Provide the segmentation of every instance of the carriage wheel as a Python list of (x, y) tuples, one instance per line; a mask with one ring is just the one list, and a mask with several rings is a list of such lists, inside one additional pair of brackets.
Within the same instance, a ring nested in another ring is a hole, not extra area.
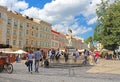
[(8, 64), (6, 69), (9, 74), (11, 74), (13, 71), (13, 65), (12, 64)]
[(0, 74), (3, 70), (3, 66), (0, 66)]

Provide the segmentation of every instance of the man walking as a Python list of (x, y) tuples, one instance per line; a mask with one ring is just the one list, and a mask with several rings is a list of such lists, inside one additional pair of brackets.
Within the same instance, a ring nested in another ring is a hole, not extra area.
[(42, 55), (40, 50), (39, 47), (35, 53), (35, 72), (40, 72), (38, 71), (40, 59), (42, 58)]

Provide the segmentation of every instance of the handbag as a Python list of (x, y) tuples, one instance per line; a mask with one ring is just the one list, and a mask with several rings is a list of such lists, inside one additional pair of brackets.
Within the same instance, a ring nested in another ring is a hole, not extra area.
[(25, 64), (28, 68), (29, 65), (29, 62), (27, 61), (26, 60)]
[(42, 58), (39, 60), (42, 61)]

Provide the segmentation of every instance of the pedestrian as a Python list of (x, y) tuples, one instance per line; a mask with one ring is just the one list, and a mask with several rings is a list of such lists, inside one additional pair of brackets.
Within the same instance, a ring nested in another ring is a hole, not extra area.
[(97, 50), (95, 53), (95, 63), (98, 63), (99, 58), (100, 54)]
[(89, 50), (89, 63), (90, 65), (94, 65), (94, 52), (92, 51), (90, 52)]
[(19, 56), (17, 54), (16, 59), (17, 64), (19, 60)]
[(78, 49), (76, 49), (75, 54), (75, 61), (76, 63), (79, 56), (79, 52)]
[(40, 50), (41, 52), (41, 57), (40, 62), (40, 66), (43, 66), (44, 62), (45, 54), (44, 50)]
[(64, 54), (65, 62), (69, 61), (68, 60), (68, 55), (69, 55), (67, 51), (67, 49), (64, 50), (66, 51), (62, 54)]
[(48, 51), (48, 55), (50, 58), (50, 62), (53, 61), (54, 57), (53, 59), (54, 55), (52, 55), (52, 50), (50, 48)]
[(58, 48), (55, 55), (56, 61), (59, 62), (59, 59), (61, 55), (61, 51), (58, 49), (60, 48)]
[(32, 75), (33, 67), (33, 60), (34, 56), (32, 51), (30, 51), (28, 55), (28, 71), (31, 72)]
[(35, 53), (35, 72), (40, 72), (38, 71), (40, 59), (42, 59), (42, 55), (40, 50), (39, 47)]
[(51, 55), (52, 61), (54, 61), (55, 57), (55, 52), (56, 54), (55, 49), (52, 49), (51, 54), (52, 52), (52, 57)]
[(88, 52), (85, 48), (84, 53), (84, 59), (83, 64), (86, 65), (87, 63)]

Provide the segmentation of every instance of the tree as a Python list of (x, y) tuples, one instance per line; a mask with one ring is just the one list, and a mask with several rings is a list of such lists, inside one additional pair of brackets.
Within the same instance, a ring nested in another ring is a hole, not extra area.
[(94, 41), (92, 36), (88, 37), (85, 41), (85, 44), (86, 42), (89, 46), (90, 50), (94, 50), (95, 49), (94, 44), (93, 46)]
[(91, 36), (89, 37), (84, 41), (88, 44), (89, 43), (93, 43), (93, 37)]
[(98, 17), (98, 21), (96, 26), (94, 30), (94, 40), (97, 41), (98, 41), (102, 43), (104, 48), (111, 50), (115, 50), (120, 44), (120, 2), (119, 0), (115, 0), (115, 2), (111, 4), (110, 5), (109, 0), (108, 0), (104, 2), (102, 0), (101, 4), (98, 5), (98, 9), (96, 11)]

